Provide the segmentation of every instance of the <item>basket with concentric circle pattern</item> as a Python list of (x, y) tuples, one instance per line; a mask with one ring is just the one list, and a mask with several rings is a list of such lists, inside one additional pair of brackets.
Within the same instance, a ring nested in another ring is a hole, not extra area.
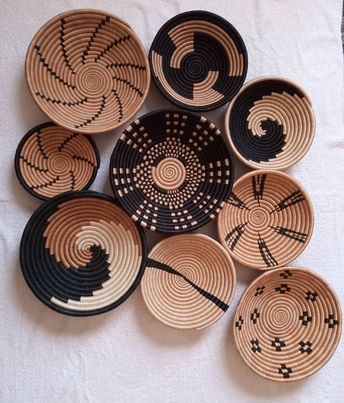
[(135, 33), (126, 22), (111, 14), (102, 11), (81, 9), (69, 11), (56, 16), (46, 23), (36, 34), (30, 44), (26, 58), (26, 77), (30, 92), (39, 107), (57, 124), (70, 130), (94, 134), (112, 130), (126, 122), (136, 113), (143, 103), (148, 92), (150, 80), (149, 64), (143, 47)]
[(110, 179), (114, 193), (119, 202), (132, 218), (145, 228), (155, 231), (166, 232), (185, 232), (198, 228), (214, 218), (230, 195), (233, 178), (233, 163), (229, 150), (215, 125), (202, 116), (188, 112), (167, 109), (154, 112), (144, 115), (131, 124), (120, 137), (114, 149), (110, 164)]
[(225, 128), (231, 147), (239, 159), (247, 165), (255, 169), (284, 169), (296, 163), (305, 155), (313, 141), (315, 130), (315, 119), (310, 98), (305, 94), (304, 90), (294, 83), (283, 78), (275, 77), (262, 77), (251, 81), (245, 84), (230, 104), (225, 117)]
[(20, 251), (20, 263), (26, 281), (33, 292), (41, 301), (54, 310), (64, 314), (76, 316), (88, 316), (102, 313), (114, 308), (127, 299), (137, 286), (143, 273), (146, 255), (145, 237), (141, 228), (137, 227), (122, 209), (116, 205), (111, 197), (96, 192), (83, 191), (79, 192), (68, 192), (48, 200), (36, 210), (26, 226), (21, 240)]
[(182, 329), (201, 329), (211, 325), (226, 312), (230, 304), (235, 290), (236, 282), (235, 270), (230, 256), (219, 243), (207, 236), (200, 234), (184, 234), (167, 238), (156, 245), (149, 254), (146, 265), (145, 273), (142, 279), (141, 287), (144, 300), (151, 313), (159, 320), (169, 326)]
[(332, 356), (339, 342), (341, 334), (342, 318), (340, 304), (336, 294), (325, 280), (315, 273), (307, 269), (294, 267), (287, 267), (273, 270), (260, 276), (252, 282), (242, 296), (236, 311), (233, 326), (235, 343), (240, 354), (247, 365), (258, 374), (265, 378), (281, 382), (295, 381), (308, 377), (321, 368)]
[(18, 146), (15, 157), (15, 167), (18, 179), (25, 189), (33, 195), (44, 200), (52, 197), (64, 192), (74, 190), (85, 190), (91, 185), (95, 178), (100, 164), (100, 159), (97, 147), (90, 136), (79, 134), (60, 127), (50, 122), (36, 126), (30, 130), (23, 138)]
[(161, 27), (154, 39), (149, 52), (149, 58), (153, 79), (158, 88), (165, 97), (178, 106), (186, 109), (203, 111), (215, 109), (230, 101), (239, 90), (245, 79), (247, 71), (247, 54), (245, 45), (238, 31), (225, 19), (215, 14), (204, 11), (191, 11), (179, 14), (168, 21)]
[(271, 269), (271, 268), (288, 264), (300, 254), (307, 245), (311, 237), (313, 229), (313, 211), (311, 202), (306, 192), (298, 182), (290, 176), (278, 171), (259, 170), (248, 173), (235, 182), (232, 192), (218, 218), (217, 227), (220, 240), (234, 259), (246, 266), (262, 270)]

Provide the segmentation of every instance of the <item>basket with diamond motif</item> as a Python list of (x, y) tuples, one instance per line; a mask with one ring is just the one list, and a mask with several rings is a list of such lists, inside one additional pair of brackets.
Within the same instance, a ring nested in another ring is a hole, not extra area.
[(253, 281), (242, 296), (237, 307), (233, 326), (235, 343), (240, 354), (247, 365), (258, 374), (265, 378), (281, 382), (295, 381), (308, 377), (318, 370), (329, 360), (336, 349), (340, 339), (342, 318), (339, 300), (334, 292), (327, 282), (317, 274), (307, 269), (292, 267), (271, 270)]

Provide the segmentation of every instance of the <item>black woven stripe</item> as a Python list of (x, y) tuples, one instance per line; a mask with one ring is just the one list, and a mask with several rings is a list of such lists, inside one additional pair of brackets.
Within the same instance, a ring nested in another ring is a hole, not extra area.
[(111, 63), (113, 64), (109, 64), (105, 67), (109, 68), (116, 67), (114, 68), (120, 67), (118, 68), (126, 67), (130, 67), (136, 69), (140, 71), (145, 71), (146, 69), (146, 67), (144, 66), (132, 63)]
[(83, 53), (82, 58), (82, 63), (85, 64), (86, 60), (86, 56), (87, 56), (96, 36), (96, 35), (106, 24), (106, 23), (110, 21), (110, 17), (108, 16), (106, 16), (106, 18), (102, 20), (101, 21), (98, 25), (95, 30), (92, 34), (89, 40), (85, 50)]
[(45, 160), (46, 159), (48, 158), (43, 147), (41, 140), (41, 133), (42, 132), (38, 131), (36, 137), (38, 147), (41, 153)]
[(138, 93), (140, 97), (143, 97), (143, 93), (139, 88), (134, 85), (129, 81), (128, 80), (116, 77), (113, 77), (114, 80), (125, 83), (127, 85), (131, 88), (136, 92)]
[(282, 227), (278, 226), (277, 227), (271, 226), (269, 227), (273, 229), (274, 229), (276, 233), (277, 233), (281, 235), (292, 239), (297, 241), (304, 244), (307, 238), (308, 234), (296, 231), (289, 228)]
[(106, 97), (104, 96), (102, 96), (102, 101), (100, 106), (98, 112), (90, 118), (78, 125), (73, 126), (78, 129), (86, 126), (90, 124), (96, 120), (101, 114), (102, 113), (106, 103)]
[(73, 133), (67, 137), (60, 145), (58, 148), (58, 151), (62, 151), (63, 148), (72, 140), (78, 136), (78, 133)]
[(74, 190), (76, 186), (76, 182), (74, 173), (71, 171), (69, 171), (69, 172), (71, 176), (72, 181), (71, 186), (71, 190)]
[(119, 107), (119, 116), (120, 114), (118, 121), (116, 122), (120, 122), (122, 120), (123, 116), (123, 105), (119, 97), (117, 92), (113, 88), (112, 92), (113, 92)]
[(73, 155), (72, 158), (78, 160), (85, 162), (94, 167), (95, 167), (98, 165), (94, 163), (86, 158), (81, 156)]
[(40, 51), (40, 47), (37, 45), (35, 45), (35, 49), (40, 61), (50, 74), (62, 84), (74, 90), (76, 88), (74, 85), (70, 84), (60, 77), (48, 64)]
[(54, 104), (60, 104), (64, 106), (70, 106), (68, 107), (75, 106), (76, 106), (88, 101), (88, 98), (86, 97), (83, 99), (78, 101), (72, 102), (67, 102), (50, 98), (43, 94), (37, 91), (35, 94), (45, 100)]
[(195, 284), (185, 276), (179, 272), (168, 265), (165, 264), (160, 262), (153, 259), (148, 258), (147, 260), (146, 267), (156, 268), (167, 272), (178, 276), (182, 278), (203, 296), (219, 307), (219, 308), (225, 312), (226, 312), (229, 307), (226, 303), (222, 301), (218, 298), (212, 294), (206, 291), (200, 287)]
[(95, 57), (94, 61), (97, 62), (103, 56), (111, 49), (114, 47), (116, 47), (120, 44), (132, 38), (131, 37), (129, 34), (113, 41), (104, 49)]
[(64, 32), (65, 26), (64, 28), (65, 20), (63, 19), (61, 19), (61, 28), (60, 35), (59, 40), (60, 38), (60, 44), (63, 57), (66, 65), (72, 73), (72, 74), (76, 74), (73, 68), (70, 64), (67, 53), (65, 48), (64, 37)]
[(47, 171), (48, 173), (48, 169), (44, 169), (37, 166), (33, 164), (28, 160), (25, 157), (21, 156), (20, 155), (20, 159), (21, 159), (30, 167), (38, 171), (46, 173)]
[(259, 233), (259, 237), (257, 241), (258, 243), (258, 247), (263, 260), (267, 267), (275, 266), (279, 264), (278, 263), (273, 256), (268, 247), (265, 241), (261, 237)]
[(49, 186), (50, 186), (56, 183), (60, 178), (61, 177), (57, 176), (51, 181), (49, 181), (43, 184), (31, 186), (30, 188), (33, 190), (43, 188)]
[(229, 240), (229, 245), (231, 250), (234, 251), (235, 248), (243, 233), (244, 233), (244, 229), (247, 224), (247, 221), (246, 223), (240, 224), (237, 226), (231, 231), (226, 235), (225, 240), (227, 243)]

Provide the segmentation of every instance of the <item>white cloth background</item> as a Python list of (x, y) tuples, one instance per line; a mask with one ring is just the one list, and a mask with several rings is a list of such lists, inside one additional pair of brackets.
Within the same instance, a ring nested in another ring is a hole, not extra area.
[[(24, 282), (18, 259), (20, 236), (29, 217), (40, 204), (19, 185), (13, 167), (15, 149), (22, 136), (35, 125), (47, 120), (34, 103), (27, 89), (24, 74), (24, 59), (29, 42), (41, 25), (59, 12), (75, 8), (99, 8), (116, 14), (128, 21), (141, 39), (147, 51), (159, 27), (178, 12), (194, 9), (204, 9), (223, 15), (239, 30), (246, 44), (249, 57), (248, 79), (264, 75), (282, 75), (299, 83), (311, 96), (317, 120), (317, 129), (314, 143), (304, 159), (287, 171), (301, 181), (312, 199), (315, 212), (315, 231), (309, 246), (293, 264), (315, 269), (330, 282), (343, 302), (344, 292), (344, 214), (343, 209), (344, 187), (343, 64), (340, 34), (342, 0), (186, 0), (53, 0), (0, 0), (1, 40), (0, 171), (1, 189), (0, 252), (1, 256), (0, 279), (0, 402), (143, 402), (310, 401), (341, 401), (344, 376), (344, 352), (342, 343), (330, 362), (320, 371), (307, 380), (290, 384), (277, 384), (258, 377), (243, 363), (234, 346), (230, 329), (237, 300), (249, 282), (260, 273), (236, 265), (238, 281), (235, 298), (228, 312), (215, 325), (203, 331), (177, 331), (160, 324), (146, 309), (139, 289), (119, 308), (97, 317), (85, 318), (72, 318), (55, 313), (36, 299)], [(101, 167), (92, 189), (111, 194), (108, 177), (108, 162), (119, 131), (94, 137), (101, 154)], [(137, 115), (169, 105), (152, 85), (147, 101)], [(205, 115), (222, 129), (225, 107)], [(215, 224), (211, 223), (201, 231), (215, 236)], [(147, 233), (150, 247), (162, 236)], [(237, 162), (237, 177), (246, 170)]]

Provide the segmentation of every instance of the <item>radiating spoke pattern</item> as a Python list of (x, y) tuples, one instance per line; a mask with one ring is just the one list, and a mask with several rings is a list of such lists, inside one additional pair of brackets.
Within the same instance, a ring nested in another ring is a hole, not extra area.
[(27, 81), (32, 95), (39, 106), (54, 122), (68, 129), (92, 134), (111, 130), (128, 120), (141, 106), (148, 92), (150, 77), (148, 61), (141, 43), (132, 29), (117, 17), (99, 11), (75, 10), (58, 15), (42, 27), (34, 37), (28, 51), (26, 65)]

